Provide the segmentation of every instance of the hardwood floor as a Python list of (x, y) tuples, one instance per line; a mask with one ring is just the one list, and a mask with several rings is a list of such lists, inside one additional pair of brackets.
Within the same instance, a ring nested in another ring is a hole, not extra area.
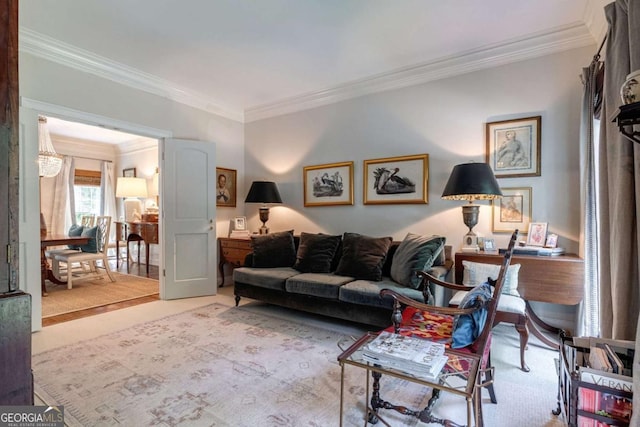
[[(43, 327), (54, 325), (60, 323), (120, 309), (158, 300), (159, 295), (154, 295), (136, 299), (94, 308), (83, 310), (42, 319), (42, 323)], [(126, 263), (120, 263), (120, 267), (116, 268), (116, 260), (110, 261), (109, 264), (112, 271), (116, 271), (125, 274), (130, 274), (153, 279), (158, 280), (159, 276), (159, 270), (158, 266), (149, 265), (149, 274), (146, 273), (146, 264), (130, 263), (129, 272), (127, 272), (127, 267)]]

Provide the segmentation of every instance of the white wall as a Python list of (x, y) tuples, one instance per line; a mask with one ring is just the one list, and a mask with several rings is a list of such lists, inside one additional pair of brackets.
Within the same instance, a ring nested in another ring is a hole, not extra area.
[[(440, 195), (454, 165), (472, 160), (483, 163), (485, 154), (485, 123), (514, 118), (542, 115), (542, 169), (540, 178), (499, 178), (502, 187), (532, 187), (533, 221), (549, 223), (549, 231), (559, 234), (559, 244), (572, 252), (577, 252), (580, 232), (579, 133), (581, 86), (579, 75), (582, 67), (589, 63), (594, 52), (594, 47), (574, 50), (397, 90), (388, 91), (309, 110), (247, 124), (245, 128), (245, 155), (246, 185), (256, 178), (277, 181), (284, 203), (272, 209), (269, 224), (272, 230), (296, 229), (295, 231), (339, 233), (349, 231), (378, 236), (389, 235), (400, 241), (407, 232), (444, 235), (456, 251), (461, 245), (461, 239), (467, 230), (462, 220), (461, 202), (440, 200)], [(429, 203), (425, 205), (363, 205), (363, 159), (429, 153)], [(355, 206), (303, 208), (302, 168), (307, 165), (355, 160)], [(504, 247), (510, 235), (506, 233), (491, 235), (491, 209), (488, 202), (478, 202), (482, 205), (479, 224), (473, 229), (486, 237), (494, 237), (498, 246)], [(258, 229), (257, 206), (247, 205), (246, 209), (251, 229)]]

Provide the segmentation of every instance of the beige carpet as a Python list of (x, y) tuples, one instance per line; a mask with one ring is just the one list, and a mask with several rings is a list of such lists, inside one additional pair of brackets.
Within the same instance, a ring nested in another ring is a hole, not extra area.
[[(340, 368), (336, 361), (339, 350), (336, 344), (346, 338), (344, 326), (337, 322), (320, 319), (266, 305), (251, 304), (237, 308), (218, 303), (140, 324), (96, 338), (46, 351), (32, 356), (36, 394), (44, 403), (65, 406), (65, 420), (69, 426), (107, 425), (218, 426), (326, 427), (339, 425)], [(557, 352), (541, 348), (532, 340), (527, 353), (532, 372), (524, 373), (518, 369), (518, 339), (513, 327), (495, 327), (494, 348), (498, 405), (490, 404), (484, 391), (486, 426), (562, 426), (563, 422), (550, 414), (555, 409), (557, 385), (553, 362)], [(344, 425), (349, 426), (361, 425), (364, 406), (364, 370), (347, 367)], [(418, 407), (423, 406), (430, 395), (429, 390), (394, 378), (384, 377), (385, 398)], [(437, 405), (435, 415), (450, 417), (459, 423), (465, 422), (464, 399), (447, 393)], [(416, 420), (387, 412), (392, 426), (426, 426)]]
[(76, 279), (71, 290), (67, 289), (66, 285), (57, 285), (47, 282), (48, 296), (42, 298), (42, 317), (45, 318), (89, 308), (93, 308), (159, 293), (159, 281), (132, 275), (112, 273), (117, 280), (113, 283), (106, 276), (93, 278)]

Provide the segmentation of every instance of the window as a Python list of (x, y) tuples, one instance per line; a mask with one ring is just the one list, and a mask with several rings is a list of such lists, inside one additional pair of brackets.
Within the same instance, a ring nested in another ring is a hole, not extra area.
[(74, 177), (74, 190), (75, 206), (76, 222), (80, 224), (80, 220), (83, 215), (100, 215), (101, 197), (101, 172), (89, 170), (76, 169)]

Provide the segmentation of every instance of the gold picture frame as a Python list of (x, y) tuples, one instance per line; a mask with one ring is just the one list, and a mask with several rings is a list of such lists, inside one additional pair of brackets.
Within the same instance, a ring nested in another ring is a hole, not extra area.
[(334, 206), (343, 205), (353, 205), (354, 197), (353, 175), (354, 175), (354, 161), (341, 162), (325, 164), (303, 167), (303, 174), (304, 200), (304, 207)]
[(541, 176), (541, 116), (533, 116), (524, 118), (486, 123), (486, 161), (494, 171), (496, 178)]
[(219, 167), (216, 167), (216, 207), (236, 207), (237, 191), (237, 170)]
[(492, 215), (493, 219), (492, 226), (492, 232), (497, 233), (503, 232), (507, 233), (511, 233), (516, 229), (520, 230), (520, 234), (527, 234), (531, 220), (532, 204), (532, 187), (512, 187), (510, 188), (500, 188), (503, 194), (502, 198), (492, 200)]
[(363, 181), (363, 204), (428, 204), (428, 177), (429, 171), (428, 154), (413, 155), (364, 160)]

